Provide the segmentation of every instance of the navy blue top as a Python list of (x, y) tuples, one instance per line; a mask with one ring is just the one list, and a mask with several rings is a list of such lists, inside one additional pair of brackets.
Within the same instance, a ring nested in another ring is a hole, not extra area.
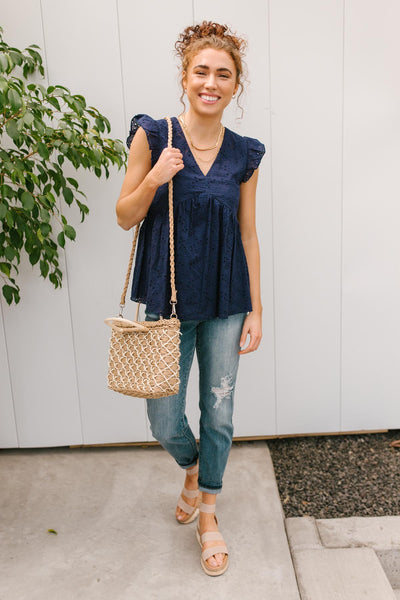
[[(174, 212), (175, 262), (177, 297), (176, 311), (180, 320), (207, 320), (215, 318), (226, 318), (231, 314), (252, 311), (248, 270), (237, 216), (240, 196), (240, 184), (248, 180), (261, 161), (266, 148), (258, 140), (241, 136), (226, 128), (220, 151), (206, 176), (202, 173), (189, 147), (178, 119), (173, 117), (173, 147), (181, 150), (185, 167), (174, 176)], [(133, 301), (146, 304), (146, 311), (167, 317), (171, 314), (170, 295), (168, 192), (168, 183), (159, 187), (142, 224), (139, 235), (131, 295)], [(152, 167), (156, 163), (162, 151), (167, 145), (168, 128), (166, 119), (155, 120), (146, 115), (137, 115), (132, 119), (130, 132), (127, 142), (128, 148), (140, 125), (146, 133), (151, 153)]]

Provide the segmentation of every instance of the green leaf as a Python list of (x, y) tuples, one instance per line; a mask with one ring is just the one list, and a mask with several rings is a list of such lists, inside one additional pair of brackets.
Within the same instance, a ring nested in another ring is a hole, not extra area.
[(59, 111), (60, 111), (60, 105), (57, 99), (57, 98), (50, 96), (48, 98), (47, 96), (47, 101), (54, 107)]
[(41, 248), (39, 247), (35, 247), (29, 254), (29, 260), (32, 265), (35, 265), (39, 260), (41, 253)]
[(9, 136), (14, 140), (19, 136), (19, 132), (18, 130), (16, 121), (13, 119), (6, 123), (6, 131)]
[(41, 157), (46, 160), (49, 158), (49, 152), (47, 147), (44, 143), (40, 142), (38, 142), (37, 147), (38, 152)]
[(18, 52), (10, 50), (10, 55), (13, 61), (16, 65), (21, 65), (23, 61), (23, 57), (22, 57), (20, 52), (18, 50)]
[(72, 240), (75, 240), (76, 236), (76, 232), (74, 228), (72, 226), (68, 225), (64, 225), (64, 232), (67, 237)]
[(15, 197), (14, 196), (14, 190), (7, 184), (2, 184), (0, 187), (0, 193), (1, 197), (6, 198), (6, 197), (11, 198)]
[(40, 217), (43, 222), (48, 223), (50, 220), (51, 216), (48, 210), (44, 209), (45, 208), (40, 208)]
[(15, 249), (10, 246), (6, 246), (4, 251), (5, 257), (8, 259), (6, 260), (12, 261), (16, 256), (17, 255)]
[(20, 95), (15, 89), (11, 88), (8, 91), (7, 95), (12, 109), (16, 111), (16, 110), (20, 109), (23, 105), (23, 103)]
[(70, 188), (64, 188), (63, 190), (63, 194), (65, 201), (68, 205), (71, 205), (73, 201), (74, 197), (72, 192)]
[(49, 265), (47, 261), (41, 260), (40, 263), (40, 271), (43, 278), (46, 278), (48, 274), (49, 270)]
[[(9, 228), (12, 228), (14, 224), (13, 215), (11, 211), (9, 210), (8, 209), (5, 218), (7, 224)], [(10, 230), (10, 234), (11, 236), (11, 232)]]
[(76, 189), (78, 189), (78, 182), (74, 179), (70, 177), (67, 177), (67, 181)]
[(54, 196), (51, 192), (46, 192), (45, 197), (46, 195), (47, 201), (47, 203), (49, 206), (50, 207), (54, 206), (56, 204), (56, 200)]
[(0, 204), (0, 220), (3, 220), (6, 215), (7, 211), (7, 205), (3, 204)]
[[(0, 71), (3, 72), (7, 71), (8, 67), (8, 62), (7, 58), (4, 53), (0, 53)], [(4, 288), (3, 289), (4, 291)]]
[(44, 135), (45, 130), (45, 126), (41, 119), (35, 118), (34, 121), (34, 126), (37, 131), (41, 136)]
[(0, 271), (4, 273), (7, 277), (10, 277), (10, 265), (7, 263), (0, 263)]
[(59, 281), (59, 279), (55, 273), (50, 273), (49, 278), (49, 279), (56, 289), (57, 288), (60, 286), (61, 286), (61, 278)]
[(17, 122), (17, 128), (19, 132), (21, 132), (24, 126), (24, 120), (23, 118), (19, 118), (16, 122)]
[(63, 232), (60, 232), (57, 237), (57, 241), (60, 247), (61, 246), (63, 249), (65, 246), (65, 237)]
[(85, 218), (85, 215), (89, 213), (89, 208), (85, 205), (79, 201), (77, 199), (77, 203), (81, 213), (81, 222), (83, 222)]
[(42, 223), (44, 222), (40, 223), (40, 230), (41, 232), (44, 237), (47, 237), (51, 231), (51, 225), (48, 223)]
[(22, 237), (20, 234), (16, 229), (12, 228), (9, 233), (11, 241), (14, 247), (21, 249), (22, 245)]
[(57, 85), (52, 93), (53, 93), (53, 96), (57, 96), (62, 97), (65, 95), (65, 92), (69, 92), (69, 90), (68, 90), (62, 86)]
[(23, 117), (23, 120), (26, 125), (29, 126), (34, 122), (34, 117), (32, 113), (27, 111), (26, 111)]
[[(8, 285), (3, 285), (2, 289), (3, 295), (9, 305), (10, 305), (13, 299), (14, 292), (14, 288)], [(1, 60), (1, 56), (0, 54), (0, 58)]]
[(32, 210), (35, 205), (35, 199), (30, 193), (25, 191), (22, 195), (21, 197), (21, 201), (25, 210), (30, 211)]

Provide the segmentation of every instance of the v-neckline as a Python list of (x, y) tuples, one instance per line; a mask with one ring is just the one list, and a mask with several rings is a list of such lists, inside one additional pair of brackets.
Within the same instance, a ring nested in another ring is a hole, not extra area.
[(219, 157), (223, 146), (225, 141), (226, 128), (224, 126), (223, 138), (218, 151), (213, 162), (212, 163), (206, 173), (204, 173), (196, 159), (191, 149), (187, 137), (179, 120), (176, 116), (175, 119), (178, 124), (185, 143), (195, 166), (204, 178), (207, 178), (209, 174), (213, 168)]

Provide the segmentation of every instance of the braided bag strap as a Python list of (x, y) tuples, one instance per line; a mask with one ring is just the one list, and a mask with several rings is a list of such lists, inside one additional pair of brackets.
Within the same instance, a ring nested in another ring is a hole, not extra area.
[[(176, 316), (177, 291), (175, 285), (175, 263), (174, 240), (174, 228), (173, 205), (173, 182), (171, 178), (168, 184), (169, 222), (169, 238), (170, 260), (170, 269), (171, 297), (170, 302), (172, 306), (172, 312), (171, 316)], [(125, 306), (127, 290), (128, 288), (137, 241), (140, 228), (142, 221), (136, 225), (126, 276), (123, 290), (120, 301), (120, 311), (119, 316), (122, 316), (123, 310)], [(172, 133), (173, 135), (172, 123), (170, 117), (165, 117), (168, 125), (168, 148), (172, 147)]]

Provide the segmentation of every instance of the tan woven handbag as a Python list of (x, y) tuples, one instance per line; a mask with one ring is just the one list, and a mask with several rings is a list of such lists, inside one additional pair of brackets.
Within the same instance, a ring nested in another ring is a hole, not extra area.
[[(169, 319), (161, 317), (159, 321), (138, 321), (140, 303), (137, 305), (136, 320), (132, 321), (123, 318), (123, 313), (126, 297), (140, 225), (136, 226), (125, 283), (121, 299), (119, 316), (105, 319), (105, 323), (112, 328), (109, 353), (108, 380), (108, 387), (114, 391), (134, 397), (149, 398), (158, 398), (175, 394), (179, 391), (180, 327), (180, 322), (176, 314), (177, 293), (175, 283), (174, 229), (173, 210), (173, 184), (171, 179), (169, 183), (169, 238), (170, 260), (171, 299), (172, 311)], [(167, 116), (168, 128), (168, 147), (172, 146), (172, 122)]]

